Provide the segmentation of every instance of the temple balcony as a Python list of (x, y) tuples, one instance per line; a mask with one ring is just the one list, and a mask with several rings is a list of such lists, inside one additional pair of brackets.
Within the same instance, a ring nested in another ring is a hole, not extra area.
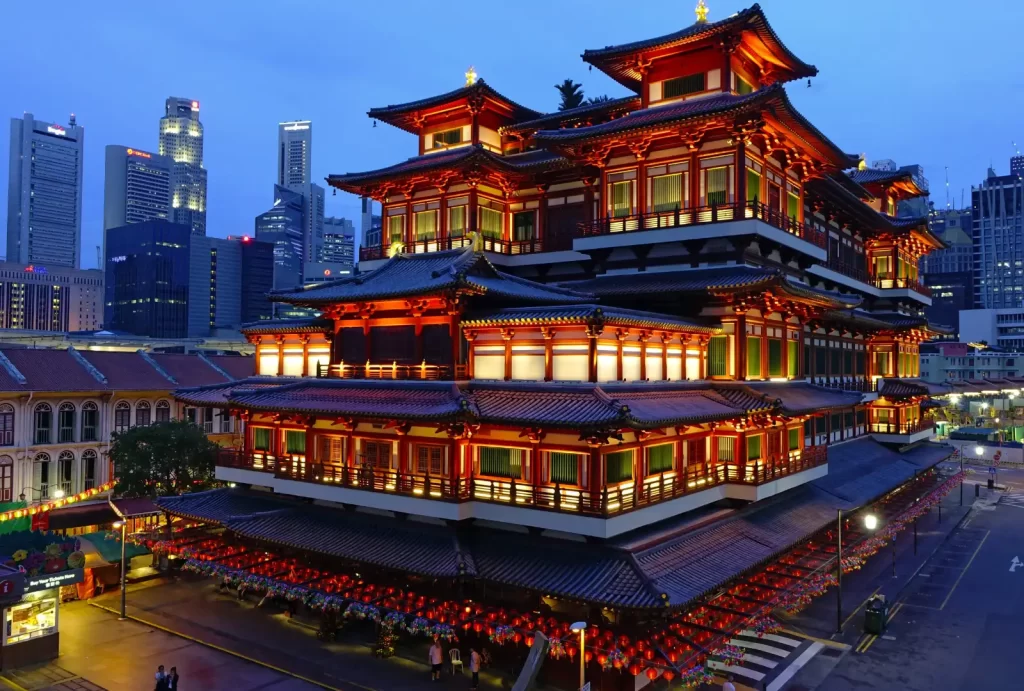
[(929, 439), (934, 433), (933, 422), (923, 419), (906, 422), (870, 422), (868, 430), (877, 441), (885, 443), (891, 443), (908, 444)]
[(368, 362), (362, 365), (355, 365), (342, 362), (332, 364), (318, 363), (315, 375), (319, 378), (352, 379), (407, 380), (447, 380), (468, 378), (466, 365), (449, 366), (423, 363), (415, 365), (393, 363), (389, 364), (372, 364)]
[(881, 297), (894, 298), (909, 298), (914, 299), (929, 306), (932, 304), (932, 289), (915, 278), (873, 277), (872, 281), (874, 286), (879, 289)]
[(800, 450), (741, 463), (700, 463), (687, 466), (684, 470), (652, 474), (642, 479), (605, 486), (598, 493), (576, 485), (549, 484), (538, 487), (526, 481), (441, 476), (306, 462), (303, 456), (280, 456), (223, 449), (217, 457), (216, 478), (229, 482), (267, 487), (277, 493), (351, 505), (450, 520), (480, 519), (599, 537), (611, 537), (644, 525), (725, 499), (757, 501), (828, 474), (826, 446), (810, 446)]

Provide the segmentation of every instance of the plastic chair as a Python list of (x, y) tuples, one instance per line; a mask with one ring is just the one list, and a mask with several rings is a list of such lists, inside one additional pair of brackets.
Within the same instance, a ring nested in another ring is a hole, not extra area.
[(452, 648), (449, 652), (451, 667), (451, 672), (454, 676), (456, 665), (459, 668), (460, 674), (464, 674), (463, 662), (461, 660), (461, 655), (459, 649)]

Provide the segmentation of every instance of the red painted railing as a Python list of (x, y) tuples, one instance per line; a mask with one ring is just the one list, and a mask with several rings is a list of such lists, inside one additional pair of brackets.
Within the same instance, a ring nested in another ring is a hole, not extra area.
[(216, 462), (220, 466), (273, 473), (275, 477), (352, 489), (455, 502), (475, 500), (570, 513), (606, 516), (619, 514), (725, 484), (759, 485), (827, 463), (827, 447), (817, 446), (744, 463), (698, 464), (689, 466), (682, 472), (670, 471), (623, 483), (594, 492), (572, 485), (561, 484), (538, 486), (520, 480), (479, 477), (452, 479), (446, 476), (399, 472), (365, 466), (355, 467), (307, 462), (300, 456), (276, 457), (264, 454), (249, 454), (227, 449), (221, 451)]
[(923, 419), (915, 421), (900, 423), (890, 423), (874, 422), (869, 424), (869, 431), (873, 433), (901, 435), (910, 435), (925, 431), (931, 431), (933, 428), (933, 422)]
[(463, 363), (455, 366), (422, 364), (418, 365), (378, 364), (355, 365), (329, 364), (318, 363), (316, 374), (318, 378), (407, 380), (451, 380), (454, 373), (456, 379), (467, 379), (467, 367)]
[[(485, 251), (508, 255), (532, 254), (544, 251), (544, 243), (541, 239), (519, 240), (508, 240), (484, 236), (480, 240), (481, 248)], [(472, 246), (473, 240), (468, 236), (449, 237), (417, 240), (404, 245), (402, 251), (409, 254), (417, 254), (435, 252), (444, 250), (466, 248)], [(388, 256), (387, 250), (383, 246), (360, 248), (360, 261), (368, 261), (382, 259)]]
[(826, 260), (825, 265), (828, 268), (841, 274), (867, 284), (873, 284), (873, 280), (865, 267), (856, 265), (846, 261), (843, 261), (836, 257), (829, 256)]
[(927, 297), (932, 297), (932, 292), (931, 288), (912, 278), (876, 278), (872, 281), (876, 287), (882, 289), (909, 289)]
[(827, 248), (827, 235), (812, 225), (800, 222), (779, 211), (758, 202), (717, 205), (664, 212), (655, 212), (618, 217), (609, 217), (598, 219), (590, 223), (579, 223), (576, 237), (592, 237), (624, 232), (644, 231), (752, 219), (757, 219), (809, 242), (820, 248)]
[(837, 390), (866, 393), (875, 391), (877, 387), (877, 381), (860, 377), (852, 378), (821, 376), (811, 376), (808, 381), (815, 385)]

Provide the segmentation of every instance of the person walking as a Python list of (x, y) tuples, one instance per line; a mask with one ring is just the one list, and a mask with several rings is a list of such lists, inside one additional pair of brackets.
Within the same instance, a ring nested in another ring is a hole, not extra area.
[(168, 691), (167, 680), (167, 675), (163, 665), (159, 665), (155, 677), (156, 682), (155, 691)]
[(167, 691), (178, 691), (179, 687), (179, 676), (175, 667), (171, 667), (166, 678), (166, 685)]
[(481, 656), (472, 646), (470, 649), (470, 656), (469, 667), (472, 677), (471, 689), (474, 691), (478, 690), (479, 682), (479, 676), (481, 660)]
[(731, 674), (728, 674), (722, 688), (722, 691), (736, 691), (736, 687), (733, 683), (735, 677)]
[(431, 665), (431, 677), (432, 681), (440, 681), (443, 663), (443, 651), (439, 639), (435, 637), (432, 645), (429, 650), (429, 661)]

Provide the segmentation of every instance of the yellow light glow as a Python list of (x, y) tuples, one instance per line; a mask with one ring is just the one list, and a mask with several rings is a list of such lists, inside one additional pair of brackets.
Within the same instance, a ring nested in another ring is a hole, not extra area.
[(706, 23), (707, 19), (708, 12), (708, 8), (704, 0), (699, 0), (695, 11), (697, 19), (697, 23)]
[(465, 86), (473, 86), (476, 82), (478, 77), (477, 73), (472, 65), (471, 65), (465, 73)]

